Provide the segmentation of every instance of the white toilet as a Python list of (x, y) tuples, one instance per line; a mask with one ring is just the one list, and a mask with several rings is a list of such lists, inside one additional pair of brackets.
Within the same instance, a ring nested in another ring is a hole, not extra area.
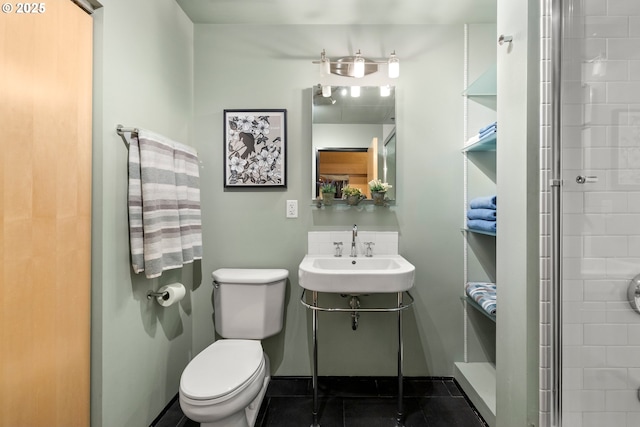
[(215, 329), (224, 339), (218, 340), (198, 354), (187, 366), (181, 376), (179, 395), (180, 406), (187, 417), (200, 423), (202, 427), (253, 427), (270, 379), (269, 361), (261, 346), (260, 340), (279, 333), (283, 326), (285, 290), (288, 271), (283, 269), (236, 269), (224, 268), (213, 271)]

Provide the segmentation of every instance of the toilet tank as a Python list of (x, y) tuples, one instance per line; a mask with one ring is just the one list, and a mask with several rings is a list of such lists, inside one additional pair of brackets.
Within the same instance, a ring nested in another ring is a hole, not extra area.
[(282, 330), (284, 313), (285, 289), (288, 271), (284, 269), (247, 269), (223, 268), (212, 272), (214, 287), (214, 318), (216, 331), (224, 338), (251, 339), (259, 340), (277, 334)]

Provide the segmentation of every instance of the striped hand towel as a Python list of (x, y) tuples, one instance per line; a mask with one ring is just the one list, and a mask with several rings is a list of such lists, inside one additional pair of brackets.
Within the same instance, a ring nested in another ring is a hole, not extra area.
[(201, 259), (202, 253), (200, 212), (198, 162), (195, 150), (148, 131), (140, 130), (137, 137), (132, 136), (129, 151), (129, 207), (130, 239), (133, 271), (137, 273), (144, 271), (147, 278), (159, 277), (164, 270), (179, 268), (195, 259)]

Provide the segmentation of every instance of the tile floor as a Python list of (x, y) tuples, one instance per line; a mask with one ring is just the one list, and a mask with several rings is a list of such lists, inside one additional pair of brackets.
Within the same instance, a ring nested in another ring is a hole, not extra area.
[[(319, 377), (319, 422), (322, 427), (377, 427), (396, 426), (397, 397), (396, 399), (397, 381), (394, 377), (371, 378), (367, 377)], [(452, 378), (405, 378), (404, 393), (405, 427), (486, 427), (487, 425), (477, 413), (457, 384)], [(271, 381), (257, 419), (255, 427), (306, 427), (312, 424), (312, 388), (311, 379), (307, 377), (274, 377)], [(151, 427), (199, 427), (199, 424), (187, 419), (182, 412), (176, 400), (165, 414), (154, 423)]]

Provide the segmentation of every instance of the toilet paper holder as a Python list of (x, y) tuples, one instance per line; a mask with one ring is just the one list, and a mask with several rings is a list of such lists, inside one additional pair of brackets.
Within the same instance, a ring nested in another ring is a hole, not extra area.
[(169, 293), (168, 291), (160, 292), (149, 290), (147, 294), (147, 299), (150, 300), (159, 297), (166, 301), (167, 300), (169, 299)]

